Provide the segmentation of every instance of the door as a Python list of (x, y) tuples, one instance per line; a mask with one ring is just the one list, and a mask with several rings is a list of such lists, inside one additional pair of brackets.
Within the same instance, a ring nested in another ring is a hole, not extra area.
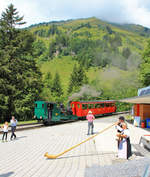
[(52, 103), (48, 103), (47, 105), (48, 115), (48, 120), (51, 121), (52, 117), (53, 104)]

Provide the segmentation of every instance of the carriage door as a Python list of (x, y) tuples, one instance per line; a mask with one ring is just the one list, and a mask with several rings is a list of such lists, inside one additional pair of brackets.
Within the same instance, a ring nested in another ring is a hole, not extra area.
[(48, 120), (51, 120), (52, 119), (52, 115), (53, 105), (52, 103), (48, 103), (47, 106), (48, 116)]

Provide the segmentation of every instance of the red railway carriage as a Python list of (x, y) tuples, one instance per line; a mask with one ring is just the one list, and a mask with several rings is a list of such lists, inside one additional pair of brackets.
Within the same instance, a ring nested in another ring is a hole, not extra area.
[(72, 111), (74, 116), (75, 115), (79, 117), (85, 117), (90, 109), (94, 115), (97, 115), (108, 114), (116, 112), (116, 110), (115, 101), (111, 100), (106, 100), (102, 101), (74, 101), (70, 103), (71, 105)]

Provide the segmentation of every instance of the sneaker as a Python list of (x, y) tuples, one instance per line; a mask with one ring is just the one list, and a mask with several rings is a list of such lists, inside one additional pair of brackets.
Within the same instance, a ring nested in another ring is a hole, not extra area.
[(89, 135), (88, 133), (87, 135)]

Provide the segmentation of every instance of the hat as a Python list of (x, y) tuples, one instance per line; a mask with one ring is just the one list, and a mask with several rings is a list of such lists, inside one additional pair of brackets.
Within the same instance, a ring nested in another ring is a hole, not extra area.
[(124, 122), (125, 119), (122, 115), (121, 117), (120, 115), (119, 120), (123, 120)]
[(92, 113), (92, 111), (87, 112), (90, 113)]

